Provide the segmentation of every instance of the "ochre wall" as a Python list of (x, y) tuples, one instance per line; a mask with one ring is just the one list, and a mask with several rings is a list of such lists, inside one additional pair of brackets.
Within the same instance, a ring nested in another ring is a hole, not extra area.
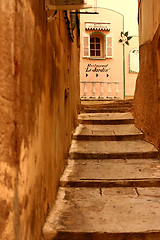
[(140, 69), (139, 74), (137, 79), (135, 95), (134, 106), (134, 112), (135, 122), (136, 126), (140, 128), (145, 134), (146, 138), (156, 146), (160, 151), (160, 7), (159, 0), (141, 0), (141, 3), (139, 13), (139, 26), (140, 48)]
[[(63, 12), (58, 12), (55, 20), (47, 24), (46, 17), (52, 13), (46, 13), (43, 0), (26, 0), (16, 1), (6, 0), (0, 2), (0, 51), (1, 55), (0, 66), (0, 169), (0, 240), (41, 240), (41, 230), (48, 212), (54, 201), (58, 185), (58, 179), (64, 167), (71, 139), (71, 134), (77, 123), (77, 114), (80, 102), (79, 91), (79, 38), (77, 29), (74, 30), (74, 43), (69, 39), (66, 23)], [(64, 95), (68, 95), (67, 99)]]
[(159, 0), (139, 0), (140, 7), (139, 10), (139, 20), (140, 22), (139, 27), (139, 31), (140, 45), (144, 44), (145, 42), (150, 41), (152, 40), (155, 34), (160, 23), (160, 4)]

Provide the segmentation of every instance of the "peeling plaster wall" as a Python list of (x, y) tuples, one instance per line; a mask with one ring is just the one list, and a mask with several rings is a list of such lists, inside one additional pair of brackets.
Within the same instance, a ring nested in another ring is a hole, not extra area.
[[(74, 30), (74, 43), (69, 38), (63, 12), (57, 12), (56, 19), (47, 24), (46, 17), (53, 13), (45, 13), (43, 0), (6, 0), (0, 2), (0, 24), (1, 28), (0, 35), (0, 51), (1, 55), (0, 62), (0, 165), (0, 188), (1, 192), (0, 201), (0, 240), (41, 240), (41, 230), (45, 220), (46, 215), (54, 201), (58, 185), (58, 181), (61, 173), (64, 167), (71, 139), (71, 134), (77, 123), (77, 115), (80, 103), (79, 90), (79, 38), (77, 29)], [(65, 92), (69, 94), (65, 99)]]
[(160, 4), (159, 0), (141, 0), (139, 12), (139, 26), (140, 48), (140, 69), (136, 84), (135, 98), (134, 103), (134, 112), (135, 122), (136, 126), (140, 128), (145, 134), (147, 140), (151, 141), (160, 151), (160, 88)]

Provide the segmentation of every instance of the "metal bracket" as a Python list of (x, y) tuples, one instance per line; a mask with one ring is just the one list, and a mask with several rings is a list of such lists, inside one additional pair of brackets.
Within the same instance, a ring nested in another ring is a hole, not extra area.
[(55, 10), (53, 14), (49, 17), (47, 19), (48, 22), (51, 22), (54, 18), (57, 13), (57, 10)]

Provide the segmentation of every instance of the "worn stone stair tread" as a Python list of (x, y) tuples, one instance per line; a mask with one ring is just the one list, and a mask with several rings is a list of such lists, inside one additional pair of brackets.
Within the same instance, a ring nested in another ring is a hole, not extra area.
[(99, 104), (95, 105), (81, 105), (81, 109), (83, 110), (84, 109), (88, 110), (86, 109), (114, 109), (112, 108), (119, 109), (126, 108), (130, 109), (128, 108), (133, 108), (133, 104), (130, 103), (128, 104), (129, 103), (121, 105), (119, 104), (103, 104), (97, 105)]
[(88, 102), (82, 101), (81, 102), (81, 108), (102, 108), (106, 107), (107, 108), (112, 107), (110, 108), (115, 107), (119, 108), (128, 106), (131, 107), (133, 106), (133, 100), (115, 100), (113, 101), (105, 101), (105, 103), (99, 103), (97, 100), (95, 104), (94, 100), (93, 102), (91, 101), (86, 101)]
[(127, 108), (125, 107), (129, 108), (131, 107), (132, 109), (133, 105), (132, 103), (118, 104), (120, 103), (111, 103), (109, 104), (91, 104), (93, 105), (89, 104), (87, 105), (81, 104), (81, 109), (89, 109), (87, 108), (92, 109), (90, 108), (95, 109), (99, 109), (97, 108), (101, 109), (106, 108), (106, 109), (113, 108)]
[(50, 239), (66, 240), (70, 239), (75, 240), (85, 240), (90, 239), (103, 240), (101, 239), (110, 240), (123, 240), (125, 236), (127, 240), (140, 240), (144, 239), (151, 240), (156, 240), (160, 239), (160, 188), (85, 188), (65, 188), (61, 187), (59, 190), (56, 202), (53, 209), (48, 217), (44, 227), (43, 232), (45, 239)]
[(159, 240), (160, 238), (160, 232), (158, 231), (150, 231), (146, 233), (147, 232), (129, 233), (117, 233), (99, 232), (82, 232), (74, 231), (76, 232), (70, 231), (63, 231), (65, 230), (58, 232), (56, 237), (51, 239), (50, 238), (46, 238), (46, 239), (51, 240), (89, 240)]
[(122, 124), (133, 123), (134, 121), (134, 119), (132, 113), (128, 112), (126, 114), (126, 112), (124, 113), (81, 113), (78, 118), (79, 122), (80, 123), (97, 124), (101, 125), (102, 124)]
[(115, 158), (144, 158), (152, 158), (158, 157), (158, 151), (153, 145), (149, 143), (144, 140), (128, 141), (84, 141), (72, 140), (72, 144), (70, 150), (69, 155), (71, 159), (78, 158), (85, 159), (89, 158), (90, 159), (94, 158), (93, 159), (97, 158), (97, 159), (101, 158), (105, 159), (110, 158), (110, 159)]
[(133, 104), (131, 102), (127, 102), (125, 103), (115, 103), (99, 104), (92, 104), (86, 105), (82, 104), (81, 107), (81, 112), (87, 112), (85, 113), (89, 112), (87, 113), (96, 112), (94, 113), (100, 112), (98, 113), (103, 112), (101, 113), (106, 112), (128, 112), (126, 111), (130, 112), (133, 111)]
[(81, 113), (78, 117), (81, 121), (81, 119), (84, 120), (94, 119), (97, 120), (117, 120), (121, 119), (119, 120), (124, 119), (133, 119), (133, 117), (132, 113), (128, 112), (129, 113), (90, 113), (92, 114), (86, 113)]
[(113, 107), (115, 108), (84, 108), (82, 109), (82, 113), (113, 113), (120, 112), (118, 113), (132, 112), (133, 110), (133, 108), (129, 107), (117, 108)]
[(87, 125), (81, 124), (79, 124), (74, 133), (73, 136), (74, 139), (83, 140), (107, 140), (117, 140), (132, 139), (132, 140), (136, 138), (137, 139), (143, 139), (143, 133), (132, 124), (128, 124), (112, 125), (93, 125), (85, 124)]
[(104, 187), (127, 186), (143, 186), (147, 187), (152, 186), (160, 186), (160, 159), (148, 159), (146, 162), (146, 159), (130, 159), (126, 160), (122, 159), (111, 159), (101, 160), (89, 159), (85, 160), (84, 158), (79, 160), (68, 160), (68, 164), (60, 180), (60, 186), (83, 187)]

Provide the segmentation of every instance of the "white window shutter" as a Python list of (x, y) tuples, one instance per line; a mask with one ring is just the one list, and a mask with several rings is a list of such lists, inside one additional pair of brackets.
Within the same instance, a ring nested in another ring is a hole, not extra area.
[(84, 34), (83, 37), (83, 58), (89, 58), (90, 56), (90, 35), (86, 34)]
[(113, 37), (111, 36), (106, 36), (106, 58), (113, 58)]

